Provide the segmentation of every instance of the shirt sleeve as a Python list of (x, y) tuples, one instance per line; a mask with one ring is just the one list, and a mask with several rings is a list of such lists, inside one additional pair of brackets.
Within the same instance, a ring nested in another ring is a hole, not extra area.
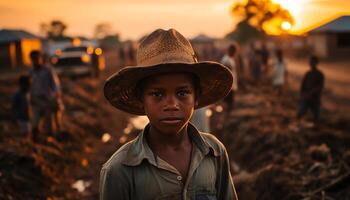
[(238, 200), (238, 199), (235, 188), (233, 183), (232, 178), (230, 171), (230, 168), (228, 155), (226, 150), (225, 148), (223, 154), (220, 158), (219, 163), (220, 161), (217, 180), (217, 193), (218, 199), (227, 200)]
[(101, 169), (100, 178), (100, 184), (99, 188), (100, 194), (100, 200), (116, 200), (114, 199), (123, 200), (131, 200), (130, 183), (129, 185), (128, 175), (127, 175), (125, 170), (120, 167), (104, 167)]

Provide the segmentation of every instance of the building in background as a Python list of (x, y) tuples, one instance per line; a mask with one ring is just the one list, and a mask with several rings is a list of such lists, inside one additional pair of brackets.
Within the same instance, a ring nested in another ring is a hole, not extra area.
[(217, 50), (215, 46), (215, 39), (203, 34), (199, 34), (199, 35), (191, 39), (190, 40), (191, 43), (196, 53), (198, 58), (200, 61), (215, 60), (216, 54), (217, 54)]
[(41, 50), (42, 47), (41, 40), (39, 37), (32, 34), (23, 30), (18, 30), (2, 29), (0, 32), (0, 68), (10, 68), (23, 67), (27, 67), (31, 66), (30, 52), (34, 50)]
[(350, 16), (341, 16), (321, 26), (310, 31), (309, 32), (308, 42), (312, 47), (313, 53), (320, 57), (324, 58), (328, 58), (332, 57), (333, 58), (349, 56), (350, 54)]

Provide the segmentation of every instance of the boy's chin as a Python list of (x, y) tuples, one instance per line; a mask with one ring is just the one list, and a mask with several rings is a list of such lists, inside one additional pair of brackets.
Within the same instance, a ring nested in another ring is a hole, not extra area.
[(156, 127), (157, 131), (158, 131), (163, 134), (168, 135), (172, 135), (180, 133), (183, 129), (187, 127), (186, 124), (181, 124), (183, 125), (171, 126), (160, 126)]

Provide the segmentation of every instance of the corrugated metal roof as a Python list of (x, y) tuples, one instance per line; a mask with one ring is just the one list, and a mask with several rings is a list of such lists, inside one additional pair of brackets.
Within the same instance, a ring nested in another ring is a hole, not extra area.
[(350, 32), (350, 16), (341, 16), (321, 26), (310, 31), (310, 33), (321, 33), (330, 32), (334, 33), (334, 32), (338, 33), (343, 32)]
[(33, 39), (40, 38), (30, 33), (23, 30), (15, 30), (7, 29), (3, 29), (1, 30), (0, 31), (0, 42), (8, 42), (19, 41), (23, 39)]

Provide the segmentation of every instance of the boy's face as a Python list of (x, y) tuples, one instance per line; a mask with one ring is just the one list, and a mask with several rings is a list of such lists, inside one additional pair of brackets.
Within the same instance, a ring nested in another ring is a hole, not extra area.
[(193, 80), (190, 74), (183, 73), (178, 73), (174, 74), (167, 74), (155, 76), (149, 79), (146, 84), (143, 93), (143, 103), (146, 115), (148, 116), (151, 126), (161, 132), (167, 134), (175, 134), (180, 132), (187, 124), (193, 113), (196, 102), (195, 99), (195, 90)]

